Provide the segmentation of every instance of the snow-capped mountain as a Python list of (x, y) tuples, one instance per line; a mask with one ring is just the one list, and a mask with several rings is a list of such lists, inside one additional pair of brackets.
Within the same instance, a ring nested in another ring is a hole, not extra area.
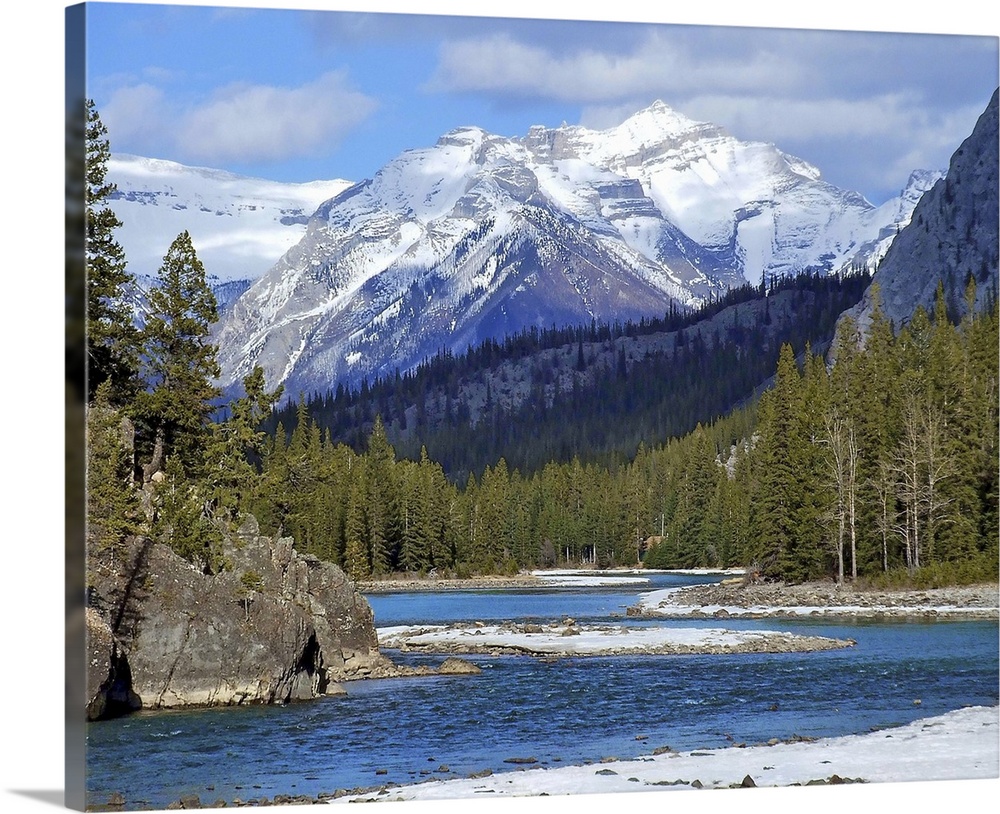
[(828, 272), (880, 257), (929, 179), (920, 176), (904, 196), (877, 208), (858, 194), (825, 184), (816, 168), (767, 144), (741, 142), (714, 125), (696, 122), (657, 102), (615, 128), (599, 132), (580, 127), (532, 128), (524, 138), (504, 138), (471, 126), (449, 132), (432, 147), (404, 152), (370, 179), (350, 187), (318, 208), (303, 237), (231, 307), (216, 332), (224, 386), (233, 385), (260, 363), (270, 386), (283, 382), (290, 393), (317, 390), (409, 368), (444, 347), (460, 353), (470, 344), (536, 326), (662, 316), (672, 302), (691, 307), (732, 286), (805, 270)]
[(168, 161), (114, 153), (108, 164), (108, 180), (118, 186), (108, 203), (124, 225), (115, 233), (125, 252), (130, 271), (138, 277), (154, 277), (170, 244), (182, 231), (187, 230), (210, 278), (219, 283), (256, 279), (273, 266), (280, 257), (304, 236), (307, 222), (318, 206), (352, 184), (346, 180), (333, 180), (296, 184), (252, 178), (212, 169), (191, 167)]

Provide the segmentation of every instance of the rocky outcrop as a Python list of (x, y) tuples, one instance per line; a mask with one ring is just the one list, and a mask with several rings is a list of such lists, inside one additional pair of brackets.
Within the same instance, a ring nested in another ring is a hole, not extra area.
[(949, 311), (957, 316), (965, 312), (964, 297), (968, 281), (974, 278), (977, 288), (976, 308), (981, 308), (995, 297), (998, 283), (998, 148), (998, 91), (994, 94), (971, 134), (953, 155), (946, 177), (940, 180), (918, 201), (909, 223), (894, 240), (873, 278), (872, 286), (859, 304), (847, 312), (858, 324), (863, 335), (867, 333), (874, 310), (874, 291), (877, 286), (881, 310), (898, 328), (908, 323), (919, 305), (929, 312), (933, 309), (938, 285), (942, 283)]
[(86, 608), (86, 637), (87, 647), (86, 678), (88, 707), (86, 711), (88, 720), (112, 717), (141, 708), (141, 701), (131, 689), (131, 673), (128, 662), (121, 650), (107, 622), (92, 608)]
[(289, 702), (343, 691), (338, 682), (358, 678), (399, 674), (390, 661), (379, 653), (371, 608), (339, 567), (296, 551), (290, 538), (265, 538), (252, 518), (225, 544), (226, 569), (215, 575), (202, 573), (162, 544), (143, 538), (135, 539), (124, 553), (92, 553), (88, 571), (88, 719), (106, 717), (133, 709)]

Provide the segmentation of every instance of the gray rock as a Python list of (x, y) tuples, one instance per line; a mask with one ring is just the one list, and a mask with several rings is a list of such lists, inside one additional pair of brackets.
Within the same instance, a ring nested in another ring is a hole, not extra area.
[[(998, 96), (995, 91), (990, 102), (969, 136), (952, 156), (946, 177), (938, 181), (917, 203), (910, 222), (894, 240), (873, 278), (873, 284), (878, 284), (882, 311), (898, 328), (909, 322), (918, 306), (931, 312), (939, 282), (943, 284), (949, 310), (963, 314), (966, 283), (971, 275), (977, 283), (976, 307), (981, 308), (995, 295), (998, 283)], [(855, 319), (863, 335), (867, 334), (874, 308), (872, 292), (869, 288), (860, 304), (846, 313)]]
[(86, 645), (87, 655), (86, 676), (87, 720), (114, 716), (136, 710), (141, 706), (140, 701), (131, 688), (131, 671), (127, 659), (122, 653), (109, 625), (92, 608), (86, 608)]
[(339, 567), (296, 552), (290, 538), (272, 539), (260, 536), (255, 521), (248, 520), (224, 552), (229, 568), (216, 575), (204, 574), (176, 555), (169, 547), (141, 537), (133, 541), (124, 561), (108, 562), (96, 554), (89, 565), (89, 622), (88, 718), (97, 718), (127, 709), (290, 702), (343, 691), (335, 683), (387, 670), (392, 664), (379, 653), (371, 608)]
[(459, 658), (449, 657), (438, 667), (437, 672), (442, 675), (474, 675), (482, 672), (478, 666)]

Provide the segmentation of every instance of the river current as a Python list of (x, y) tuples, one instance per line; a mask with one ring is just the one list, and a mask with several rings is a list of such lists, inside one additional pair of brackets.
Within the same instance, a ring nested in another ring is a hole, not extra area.
[[(114, 791), (125, 795), (128, 808), (163, 808), (186, 794), (198, 794), (203, 805), (287, 794), (312, 796), (336, 790), (512, 770), (528, 765), (564, 765), (638, 756), (666, 746), (681, 750), (763, 742), (773, 738), (837, 736), (894, 726), (968, 705), (997, 704), (1000, 662), (996, 621), (904, 621), (734, 620), (625, 620), (625, 610), (646, 590), (718, 578), (654, 574), (650, 583), (595, 588), (390, 594), (369, 596), (378, 626), (461, 621), (557, 621), (569, 616), (579, 622), (763, 629), (855, 639), (853, 648), (818, 653), (684, 656), (582, 657), (545, 660), (528, 656), (468, 657), (483, 670), (480, 675), (377, 680), (347, 683), (348, 695), (285, 706), (149, 712), (88, 725), (87, 771), (88, 805), (101, 806)], [(444, 656), (386, 652), (399, 662), (438, 664)]]

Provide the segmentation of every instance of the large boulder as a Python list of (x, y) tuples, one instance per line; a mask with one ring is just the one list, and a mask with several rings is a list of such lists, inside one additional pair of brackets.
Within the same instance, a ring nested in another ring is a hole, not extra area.
[(87, 657), (86, 663), (87, 707), (87, 718), (91, 720), (123, 714), (141, 708), (141, 702), (132, 690), (130, 668), (108, 623), (91, 607), (85, 610)]
[(291, 539), (263, 537), (252, 518), (225, 545), (226, 568), (218, 574), (206, 575), (178, 556), (167, 546), (142, 537), (133, 540), (125, 553), (92, 555), (88, 571), (88, 719), (105, 717), (132, 709), (289, 702), (342, 691), (337, 681), (392, 673), (393, 664), (379, 654), (371, 608), (339, 567), (296, 552)]

